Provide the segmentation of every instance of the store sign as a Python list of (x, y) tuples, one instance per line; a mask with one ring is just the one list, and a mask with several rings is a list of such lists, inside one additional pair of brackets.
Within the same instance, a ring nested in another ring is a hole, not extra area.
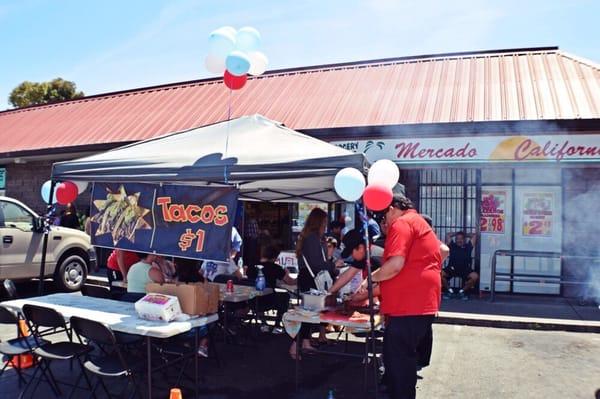
[(522, 204), (522, 232), (523, 236), (540, 237), (548, 237), (552, 236), (554, 201), (554, 193), (550, 192), (525, 192), (522, 195), (523, 206)]
[(482, 192), (481, 211), (480, 222), (480, 230), (482, 233), (495, 234), (504, 234), (505, 230), (506, 206), (507, 191), (496, 191), (483, 189)]
[(117, 248), (163, 255), (221, 261), (225, 261), (228, 257), (231, 241), (231, 230), (236, 211), (238, 191), (230, 188), (211, 188), (173, 185), (133, 184), (111, 184), (97, 183), (93, 186), (91, 211), (92, 231), (92, 244), (101, 247)]
[(495, 136), (398, 139), (366, 140), (352, 141), (336, 141), (331, 143), (352, 151), (364, 153), (371, 162), (381, 159), (389, 159), (399, 163), (447, 163), (490, 162), (547, 162), (600, 161), (600, 135), (544, 135), (540, 136)]
[(6, 169), (4, 168), (0, 168), (0, 189), (5, 189), (6, 179)]

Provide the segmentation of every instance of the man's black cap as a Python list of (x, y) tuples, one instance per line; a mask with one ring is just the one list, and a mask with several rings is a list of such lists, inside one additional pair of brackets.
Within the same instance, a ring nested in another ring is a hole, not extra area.
[(341, 254), (342, 258), (346, 258), (350, 256), (353, 250), (359, 247), (360, 244), (364, 244), (364, 237), (358, 230), (354, 229), (344, 235), (343, 240), (344, 248)]

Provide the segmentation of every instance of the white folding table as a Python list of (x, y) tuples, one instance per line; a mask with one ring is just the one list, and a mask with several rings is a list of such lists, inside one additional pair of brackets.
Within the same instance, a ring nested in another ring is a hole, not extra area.
[[(195, 329), (195, 345), (192, 349), (195, 353), (198, 343), (198, 327), (206, 326), (218, 320), (218, 315), (214, 314), (201, 317), (194, 317), (187, 321), (178, 321), (166, 322), (145, 320), (138, 317), (133, 303), (86, 296), (75, 294), (60, 293), (37, 297), (7, 301), (0, 303), (5, 307), (20, 311), (26, 303), (56, 309), (67, 321), (73, 316), (99, 321), (110, 327), (113, 331), (146, 337), (147, 347), (148, 397), (152, 398), (152, 379), (151, 342), (152, 338), (163, 339), (172, 337)], [(196, 396), (198, 396), (198, 356), (194, 354), (195, 370), (195, 384)]]

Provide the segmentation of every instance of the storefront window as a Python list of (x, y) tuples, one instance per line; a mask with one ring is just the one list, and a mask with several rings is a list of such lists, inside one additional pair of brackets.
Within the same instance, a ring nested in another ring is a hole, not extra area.
[(561, 168), (549, 166), (548, 167), (538, 168), (527, 168), (515, 169), (515, 184), (561, 184)]

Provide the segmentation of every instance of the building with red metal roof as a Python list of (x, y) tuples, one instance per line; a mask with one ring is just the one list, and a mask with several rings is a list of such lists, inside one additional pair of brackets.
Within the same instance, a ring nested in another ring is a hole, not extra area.
[[(559, 251), (567, 255), (600, 255), (581, 243), (600, 234), (600, 228), (588, 215), (600, 213), (600, 172), (600, 65), (569, 54), (553, 47), (415, 56), (278, 70), (250, 79), (242, 90), (230, 93), (220, 78), (183, 82), (90, 96), (75, 100), (0, 112), (0, 165), (6, 181), (5, 192), (41, 210), (39, 187), (50, 176), (50, 163), (114, 148), (120, 145), (222, 121), (230, 117), (258, 113), (296, 129), (355, 151), (363, 151), (373, 161), (384, 157), (399, 163), (407, 190), (422, 212), (431, 214), (439, 236), (459, 230), (480, 234), (474, 266), (482, 276), (481, 289), (490, 289), (490, 259), (495, 249)], [(580, 261), (509, 258), (498, 261), (501, 269), (582, 279), (589, 271)], [(498, 283), (498, 288), (512, 292), (564, 294), (560, 284), (511, 281)], [(540, 216), (534, 206), (546, 207)], [(495, 210), (481, 205), (495, 203)], [(274, 144), (273, 151), (285, 151)]]

